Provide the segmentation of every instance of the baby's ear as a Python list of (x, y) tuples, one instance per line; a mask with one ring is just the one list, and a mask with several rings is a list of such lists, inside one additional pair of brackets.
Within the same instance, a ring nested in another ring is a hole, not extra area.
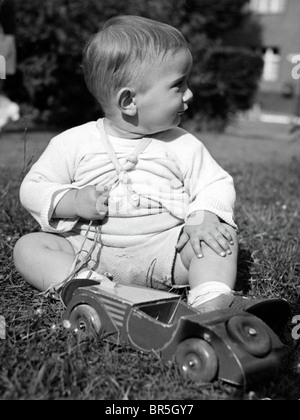
[(135, 92), (130, 88), (122, 88), (118, 93), (118, 98), (117, 96), (118, 102), (118, 106), (122, 113), (126, 114), (126, 115), (134, 117), (137, 113), (137, 109), (135, 101)]

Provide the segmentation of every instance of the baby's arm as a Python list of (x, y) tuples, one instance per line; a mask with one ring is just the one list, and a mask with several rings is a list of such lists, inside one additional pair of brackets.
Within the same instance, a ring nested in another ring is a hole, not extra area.
[(218, 254), (223, 257), (232, 253), (229, 244), (234, 246), (234, 241), (230, 231), (226, 228), (226, 224), (222, 223), (221, 222), (217, 215), (209, 211), (204, 211), (200, 210), (193, 213), (188, 217), (184, 230), (176, 247), (180, 251), (187, 242), (189, 240), (194, 251), (198, 258), (202, 258), (203, 254), (201, 244), (201, 240), (205, 243)]
[(199, 142), (195, 151), (189, 160), (187, 169), (185, 173), (185, 184), (190, 200), (190, 204), (187, 213), (184, 231), (177, 245), (178, 250), (182, 249), (189, 239), (195, 253), (198, 257), (202, 257), (201, 241), (205, 243), (217, 253), (223, 257), (231, 253), (230, 245), (234, 245), (229, 226), (236, 227), (234, 220), (234, 214), (235, 200), (236, 196), (232, 177), (218, 165), (203, 145)]
[[(71, 231), (81, 217), (88, 220), (103, 219), (107, 211), (107, 196), (102, 197), (102, 191), (100, 187), (90, 186), (79, 186), (74, 182), (76, 171), (78, 158), (76, 152), (67, 150), (62, 145), (59, 138), (54, 138), (40, 158), (32, 168), (22, 183), (20, 193), (21, 202), (24, 206), (38, 222), (44, 232), (61, 233)], [(98, 192), (96, 188), (100, 188)]]
[(109, 195), (107, 187), (99, 186), (95, 187), (91, 186), (87, 186), (78, 190), (71, 190), (64, 195), (55, 208), (53, 214), (52, 218), (66, 218), (73, 219), (82, 218), (88, 220), (102, 220), (106, 216), (108, 208), (108, 197)]
[(198, 146), (190, 160), (184, 177), (184, 181), (190, 200), (190, 204), (187, 211), (186, 220), (196, 211), (208, 211), (218, 216), (221, 220), (235, 228), (237, 227), (234, 221), (234, 214), (236, 195), (233, 179), (213, 158), (205, 147), (199, 142)]

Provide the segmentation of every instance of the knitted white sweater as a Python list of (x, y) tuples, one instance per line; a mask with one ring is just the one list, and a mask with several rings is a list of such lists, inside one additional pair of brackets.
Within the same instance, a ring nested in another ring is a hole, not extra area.
[[(128, 198), (128, 192), (122, 183), (111, 190), (109, 202), (109, 217), (102, 224), (102, 243), (108, 246), (127, 246), (137, 244), (137, 237), (153, 235), (182, 224), (191, 213), (198, 210), (206, 210), (214, 213), (230, 225), (236, 227), (234, 219), (235, 192), (232, 177), (219, 166), (199, 140), (184, 130), (177, 127), (154, 136), (152, 142), (140, 155), (136, 166), (128, 172), (135, 192), (140, 196), (140, 207), (134, 207)], [(52, 139), (50, 143), (38, 161), (34, 165), (23, 181), (20, 192), (21, 203), (39, 223), (44, 232), (63, 233), (72, 231), (83, 234), (87, 231), (88, 222), (83, 220), (51, 219), (54, 209), (63, 196), (71, 189), (79, 189), (88, 185), (107, 185), (116, 171), (105, 149), (95, 122), (91, 122), (66, 131)], [(140, 140), (125, 139), (108, 136), (121, 165), (126, 163), (126, 156), (131, 154)], [(94, 222), (95, 226), (102, 222)]]

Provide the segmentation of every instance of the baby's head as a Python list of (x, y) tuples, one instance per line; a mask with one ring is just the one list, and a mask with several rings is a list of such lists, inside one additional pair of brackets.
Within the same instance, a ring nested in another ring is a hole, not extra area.
[(192, 97), (192, 93), (188, 88), (187, 83), (192, 64), (192, 57), (186, 41), (181, 33), (176, 29), (166, 24), (135, 16), (119, 16), (108, 21), (101, 30), (91, 38), (84, 51), (83, 66), (86, 82), (89, 89), (101, 105), (107, 117), (126, 130), (132, 128), (135, 132), (143, 135), (152, 134), (163, 131), (178, 125), (182, 114), (187, 108), (187, 103)]

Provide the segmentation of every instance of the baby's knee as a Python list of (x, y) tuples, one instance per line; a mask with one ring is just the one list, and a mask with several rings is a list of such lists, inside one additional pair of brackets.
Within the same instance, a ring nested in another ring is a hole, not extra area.
[(36, 232), (37, 233), (32, 233), (25, 235), (19, 239), (15, 245), (13, 255), (14, 253), (14, 259), (15, 263), (24, 263), (29, 262), (33, 260), (38, 257), (40, 253), (44, 250), (46, 245), (44, 236), (48, 234)]
[[(233, 241), (233, 245), (227, 243), (231, 251), (231, 258), (227, 258), (227, 260), (236, 260), (238, 255), (238, 237), (237, 230), (229, 225), (224, 223), (227, 230), (231, 236)], [(196, 256), (195, 252), (189, 240), (182, 251), (180, 255), (183, 263), (186, 268), (189, 269), (191, 262)], [(204, 255), (211, 255), (212, 257), (219, 258), (219, 255), (212, 249), (210, 245), (205, 243), (206, 242), (201, 241), (201, 247)]]
[(29, 234), (20, 238), (16, 243), (13, 252), (14, 261), (16, 266), (23, 263), (25, 259), (30, 258), (30, 254), (34, 251), (33, 250), (32, 244), (34, 240), (34, 234)]
[(23, 250), (27, 248), (28, 241), (28, 237), (32, 235), (30, 234), (31, 235), (26, 235), (20, 238), (19, 238), (14, 247), (14, 256), (21, 254), (23, 251)]

